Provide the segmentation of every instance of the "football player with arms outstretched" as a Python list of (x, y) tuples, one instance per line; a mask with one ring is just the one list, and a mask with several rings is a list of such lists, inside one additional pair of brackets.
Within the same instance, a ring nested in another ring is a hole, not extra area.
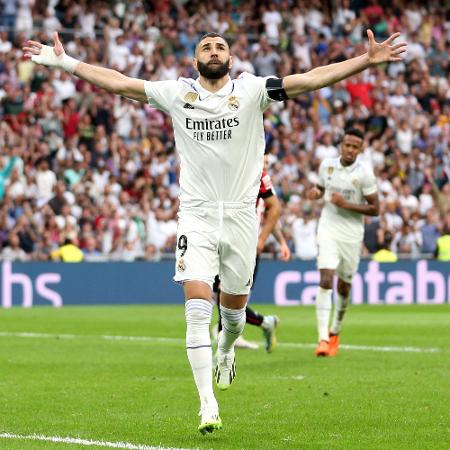
[(222, 292), (221, 297), (221, 313), (223, 329), (219, 336), (216, 367), (218, 387), (225, 390), (230, 386), (236, 374), (235, 365), (234, 342), (244, 329), (247, 297), (251, 284), (258, 240), (257, 221), (254, 209), (262, 171), (265, 144), (263, 113), (272, 103), (285, 100), (338, 82), (377, 64), (400, 60), (407, 44), (393, 42), (400, 34), (395, 33), (382, 43), (375, 42), (373, 33), (368, 30), (368, 52), (345, 61), (313, 69), (307, 73), (290, 75), (282, 79), (275, 77), (258, 77), (245, 73), (233, 81), (229, 75), (233, 61), (227, 41), (216, 33), (205, 34), (196, 45), (193, 66), (200, 74), (197, 79), (180, 78), (175, 81), (151, 81), (128, 77), (117, 71), (82, 62), (67, 55), (56, 32), (53, 47), (29, 40), (23, 50), (35, 63), (62, 69), (109, 92), (149, 104), (169, 114), (172, 119), (177, 150), (180, 158), (180, 200), (175, 275), (174, 279), (183, 285), (185, 299), (186, 333), (186, 349), (201, 403), (201, 422), (198, 430), (204, 434), (222, 428), (218, 405), (213, 391), (211, 338), (209, 333), (212, 311), (212, 286), (216, 273), (220, 274)]

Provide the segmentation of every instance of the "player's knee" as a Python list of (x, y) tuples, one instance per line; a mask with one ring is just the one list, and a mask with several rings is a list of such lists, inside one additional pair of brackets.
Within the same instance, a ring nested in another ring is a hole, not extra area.
[(212, 306), (210, 302), (206, 300), (200, 299), (191, 299), (186, 302), (185, 307), (185, 316), (187, 324), (202, 326), (206, 325), (209, 326), (211, 320), (212, 312)]
[(339, 279), (338, 282), (337, 290), (340, 295), (345, 298), (350, 294), (351, 284), (343, 281), (344, 280)]
[(199, 299), (194, 299), (186, 302), (185, 309), (185, 315), (187, 327), (186, 330), (186, 344), (187, 348), (194, 348), (206, 345), (210, 345), (210, 340), (209, 329), (212, 313), (212, 305), (207, 301)]
[(321, 274), (320, 281), (320, 287), (323, 289), (332, 289), (333, 287), (333, 277), (331, 276), (326, 275), (322, 276)]
[(322, 289), (333, 289), (334, 270), (326, 269), (320, 269), (320, 282), (319, 284)]

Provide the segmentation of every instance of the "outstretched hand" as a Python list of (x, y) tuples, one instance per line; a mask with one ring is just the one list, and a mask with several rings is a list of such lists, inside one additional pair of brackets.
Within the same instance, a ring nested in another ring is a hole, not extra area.
[(405, 52), (407, 44), (406, 42), (402, 42), (394, 44), (392, 42), (400, 36), (399, 32), (393, 34), (387, 39), (379, 44), (375, 40), (373, 32), (368, 28), (367, 32), (369, 48), (368, 51), (369, 60), (370, 64), (378, 64), (386, 62), (395, 62), (403, 60), (401, 54)]
[(52, 66), (57, 64), (53, 62), (59, 61), (60, 57), (65, 53), (63, 46), (59, 39), (58, 32), (54, 31), (53, 35), (54, 47), (50, 47), (41, 43), (36, 41), (28, 40), (26, 43), (27, 46), (23, 47), (24, 56), (31, 59), (35, 63), (47, 65)]

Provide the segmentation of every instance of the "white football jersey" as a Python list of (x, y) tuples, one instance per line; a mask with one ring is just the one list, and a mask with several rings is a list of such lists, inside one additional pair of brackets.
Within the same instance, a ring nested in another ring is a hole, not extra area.
[(274, 101), (269, 98), (265, 87), (266, 79), (246, 73), (234, 80), (230, 80), (219, 92), (212, 93), (202, 88), (198, 80), (180, 78), (176, 81), (145, 81), (145, 91), (150, 105), (163, 111), (171, 116), (174, 130), (176, 146), (180, 156), (180, 206), (206, 201), (245, 202), (254, 205), (257, 197), (263, 165), (265, 142), (263, 123), (263, 111)]
[(340, 158), (327, 158), (322, 161), (319, 170), (319, 178), (318, 185), (325, 189), (324, 197), (325, 203), (319, 222), (318, 231), (318, 238), (325, 237), (331, 237), (336, 240), (347, 242), (362, 242), (364, 231), (364, 223), (362, 214), (338, 207), (331, 203), (331, 194), (335, 192), (339, 193), (348, 201), (355, 204), (364, 204), (364, 197), (373, 194), (377, 191), (376, 179), (372, 169), (365, 165), (359, 158), (350, 166), (344, 167), (340, 162)]

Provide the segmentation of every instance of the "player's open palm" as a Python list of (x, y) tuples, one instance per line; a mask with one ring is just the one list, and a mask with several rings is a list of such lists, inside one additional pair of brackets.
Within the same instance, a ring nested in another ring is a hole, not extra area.
[(402, 42), (394, 44), (393, 45), (393, 41), (401, 35), (398, 32), (393, 34), (387, 39), (380, 43), (376, 43), (373, 32), (368, 28), (367, 32), (369, 47), (368, 52), (369, 60), (371, 64), (378, 64), (386, 62), (396, 62), (402, 60), (401, 54), (405, 52), (407, 44), (406, 42)]
[(58, 32), (53, 32), (54, 47), (48, 46), (43, 44), (36, 41), (30, 40), (26, 42), (27, 46), (23, 47), (24, 55), (27, 57), (31, 58), (32, 61), (38, 64), (42, 64), (47, 66), (54, 67), (60, 66), (63, 57), (65, 53), (63, 46), (59, 39)]

